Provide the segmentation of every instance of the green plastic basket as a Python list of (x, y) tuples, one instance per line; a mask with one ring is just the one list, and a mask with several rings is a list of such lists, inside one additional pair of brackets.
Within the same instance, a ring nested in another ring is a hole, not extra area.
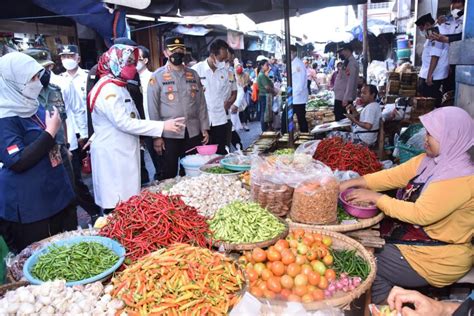
[(399, 158), (401, 164), (425, 152), (424, 150), (419, 150), (405, 144), (409, 139), (423, 128), (423, 124), (413, 124), (408, 127), (401, 135), (395, 146), (384, 148), (387, 149), (395, 149), (395, 148), (399, 150)]

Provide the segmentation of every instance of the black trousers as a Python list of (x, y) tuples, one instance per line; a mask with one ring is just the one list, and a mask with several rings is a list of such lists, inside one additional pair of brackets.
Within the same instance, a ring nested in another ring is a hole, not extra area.
[(82, 166), (82, 161), (83, 155), (80, 149), (75, 150), (71, 151), (72, 155), (72, 165), (74, 177), (74, 187), (78, 204), (91, 216), (100, 214), (101, 208), (97, 205), (95, 203), (94, 199), (91, 194), (88, 187), (84, 183), (82, 179), (82, 172), (81, 174)]
[[(344, 108), (342, 104), (342, 100), (335, 100), (334, 107), (335, 120), (337, 121), (341, 120), (345, 118), (344, 114), (346, 114), (347, 113), (346, 108)], [(353, 102), (348, 102), (351, 103)]]
[(32, 243), (46, 238), (62, 232), (67, 231), (75, 230), (78, 226), (76, 208), (73, 204), (71, 204), (57, 214), (49, 218), (39, 221), (25, 224), (0, 220), (0, 233), (4, 238), (10, 250), (18, 253)]
[(307, 80), (307, 84), (308, 94), (311, 95), (311, 85), (312, 81), (311, 80)]
[[(185, 138), (183, 139), (163, 138), (165, 146), (165, 149), (163, 155), (163, 165), (161, 179), (162, 180), (173, 178), (177, 176), (180, 167), (179, 163), (179, 159), (185, 156), (185, 152), (190, 149), (196, 146), (201, 145), (202, 140), (202, 136), (201, 134), (197, 136), (190, 138), (188, 133), (186, 129), (185, 134)], [(184, 175), (184, 170), (180, 170), (180, 175)]]
[(209, 135), (210, 133), (210, 144), (217, 144), (218, 146), (217, 154), (224, 155), (228, 154), (225, 148), (225, 147), (228, 143), (229, 138), (228, 136), (229, 128), (228, 123), (225, 124), (217, 126), (212, 126), (211, 125)]
[(436, 99), (435, 106), (438, 107), (441, 103), (442, 96), (441, 87), (443, 83), (444, 80), (433, 80), (433, 84), (430, 86), (427, 85), (425, 79), (420, 78), (420, 85), (419, 89), (422, 96), (425, 97), (429, 97), (434, 98)]
[(249, 116), (248, 107), (243, 111), (239, 112), (239, 117), (242, 124), (248, 124), (249, 122)]
[(158, 155), (154, 149), (153, 144), (153, 138), (151, 137), (145, 137), (145, 144), (146, 148), (150, 155), (152, 162), (154, 166), (155, 170), (154, 180), (158, 180), (160, 179), (161, 171), (162, 160), (162, 156)]
[(405, 288), (417, 288), (427, 286), (428, 282), (417, 273), (409, 264), (402, 255), (399, 249), (394, 244), (386, 244), (380, 253), (376, 253), (377, 265), (377, 270), (376, 277), (372, 286), (372, 303), (377, 304), (384, 304), (393, 286), (399, 286)]
[(141, 180), (141, 184), (142, 186), (150, 181), (148, 170), (146, 169), (145, 156), (145, 151), (144, 149), (140, 149), (140, 166)]
[(308, 133), (309, 132), (308, 128), (308, 124), (306, 118), (306, 109), (305, 111), (306, 104), (293, 104), (293, 110), (297, 117), (298, 123), (300, 130), (300, 132), (304, 133)]
[(241, 150), (243, 150), (244, 149), (242, 144), (240, 136), (237, 131), (232, 131), (232, 137), (231, 142), (235, 149), (237, 149), (237, 144), (239, 145)]

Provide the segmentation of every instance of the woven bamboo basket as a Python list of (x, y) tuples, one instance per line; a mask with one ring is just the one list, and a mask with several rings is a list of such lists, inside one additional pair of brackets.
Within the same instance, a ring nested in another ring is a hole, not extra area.
[(212, 245), (217, 248), (223, 251), (239, 251), (252, 250), (257, 247), (261, 248), (265, 248), (274, 245), (278, 240), (286, 238), (289, 232), (289, 224), (285, 221), (277, 217), (279, 221), (285, 225), (284, 231), (272, 239), (260, 242), (252, 243), (242, 243), (238, 244), (219, 241), (212, 241)]
[(335, 232), (347, 232), (359, 230), (368, 228), (373, 226), (377, 224), (384, 218), (384, 214), (382, 212), (377, 215), (371, 218), (365, 219), (358, 219), (358, 222), (353, 224), (345, 224), (323, 225), (312, 225), (299, 223), (295, 222), (288, 218), (286, 220), (289, 224), (290, 229), (298, 229), (298, 228), (307, 230), (318, 229), (322, 229)]
[[(331, 248), (339, 250), (346, 249), (351, 250), (355, 249), (357, 254), (369, 263), (371, 271), (366, 279), (352, 292), (338, 292), (331, 298), (320, 301), (308, 303), (302, 303), (306, 310), (311, 311), (324, 309), (329, 307), (333, 307), (343, 309), (347, 309), (352, 301), (358, 298), (366, 292), (371, 286), (375, 278), (376, 272), (376, 264), (374, 256), (369, 252), (358, 242), (340, 233), (321, 229), (307, 229), (308, 231), (315, 232), (331, 237), (333, 243)], [(272, 306), (272, 300), (264, 299), (258, 299), (263, 303), (268, 303)], [(273, 301), (278, 305), (280, 301)]]

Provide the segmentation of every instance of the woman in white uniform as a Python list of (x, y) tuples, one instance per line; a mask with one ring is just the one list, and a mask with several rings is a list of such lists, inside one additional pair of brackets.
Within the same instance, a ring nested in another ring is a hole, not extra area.
[(98, 64), (98, 73), (101, 78), (94, 87), (89, 96), (89, 102), (93, 125), (95, 133), (91, 146), (92, 173), (95, 199), (96, 204), (108, 211), (116, 207), (119, 202), (124, 201), (140, 192), (140, 150), (139, 135), (155, 137), (161, 137), (163, 130), (178, 132), (184, 127), (184, 117), (166, 121), (154, 121), (140, 120), (136, 107), (126, 87), (127, 81), (135, 78), (138, 55), (138, 49), (125, 45), (114, 45), (105, 53), (101, 57)]

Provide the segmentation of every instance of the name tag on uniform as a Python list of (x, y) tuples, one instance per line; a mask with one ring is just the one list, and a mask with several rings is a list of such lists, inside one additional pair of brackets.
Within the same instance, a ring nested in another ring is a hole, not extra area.
[(195, 84), (196, 82), (197, 81), (193, 79), (191, 80), (186, 80), (186, 83), (190, 83)]
[(161, 84), (166, 85), (174, 85), (175, 83), (175, 81), (165, 81)]

